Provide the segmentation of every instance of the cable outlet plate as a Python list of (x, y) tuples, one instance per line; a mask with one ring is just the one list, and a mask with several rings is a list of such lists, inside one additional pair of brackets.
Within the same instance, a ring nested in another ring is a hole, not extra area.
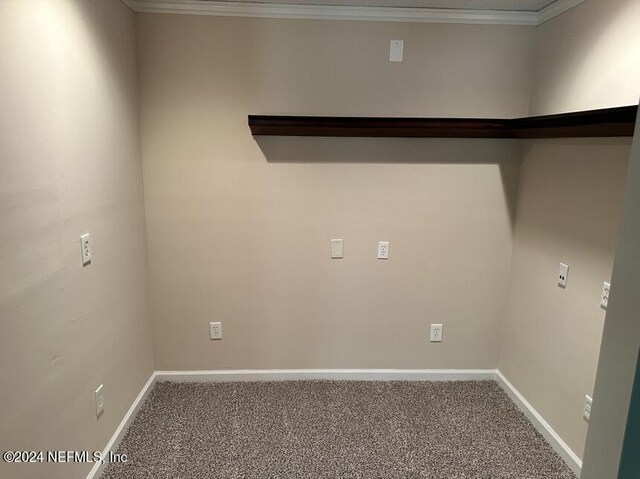
[(563, 288), (567, 287), (567, 283), (569, 267), (568, 265), (564, 263), (560, 263), (558, 277), (558, 285)]
[(398, 62), (398, 63), (403, 61), (403, 48), (404, 44), (403, 40), (390, 40), (390, 49), (389, 62)]

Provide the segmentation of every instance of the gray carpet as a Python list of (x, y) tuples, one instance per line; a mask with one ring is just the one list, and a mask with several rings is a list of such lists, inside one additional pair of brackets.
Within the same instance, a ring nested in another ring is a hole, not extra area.
[(107, 465), (103, 479), (141, 478), (238, 478), (364, 478), (503, 479), (576, 478), (569, 469), (497, 385), (491, 381), (440, 382), (391, 382), (302, 381), (296, 382), (212, 383), (157, 383), (117, 451), (128, 455), (128, 463)]

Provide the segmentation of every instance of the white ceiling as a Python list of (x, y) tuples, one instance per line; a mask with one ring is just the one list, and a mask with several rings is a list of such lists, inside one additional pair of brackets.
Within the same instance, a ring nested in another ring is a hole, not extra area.
[(524, 11), (528, 11), (537, 12), (550, 5), (556, 2), (556, 0), (223, 0), (224, 3), (247, 3), (245, 2), (270, 4), (309, 5), (346, 6), (359, 6), (409, 8), (427, 8), (450, 9), (483, 10)]

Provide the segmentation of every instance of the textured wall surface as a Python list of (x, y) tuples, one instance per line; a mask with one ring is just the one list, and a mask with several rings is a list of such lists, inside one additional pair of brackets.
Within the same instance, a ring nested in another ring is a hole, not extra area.
[(539, 115), (637, 104), (640, 97), (640, 12), (640, 3), (636, 0), (589, 0), (536, 28), (536, 49), (530, 114)]
[[(640, 284), (640, 254), (638, 247), (640, 236), (640, 123), (637, 122), (629, 166), (619, 239), (613, 271), (612, 286), (606, 322), (603, 333), (590, 429), (585, 450), (584, 479), (598, 479), (604, 477), (618, 477), (618, 469), (627, 421), (640, 341), (640, 322), (637, 315), (640, 310), (640, 296), (637, 291)], [(619, 479), (629, 479), (628, 470), (623, 469), (624, 475)]]
[[(631, 141), (627, 139), (574, 139), (570, 140), (537, 140), (525, 142), (519, 190), (507, 318), (503, 331), (499, 368), (581, 458), (588, 428), (581, 414), (584, 394), (592, 394), (605, 313), (598, 305), (603, 281), (609, 281), (615, 252)], [(536, 28), (530, 114), (535, 115), (637, 104), (640, 93), (640, 2), (633, 0), (589, 0)], [(560, 261), (571, 264), (567, 290), (557, 288), (555, 279)]]
[[(492, 368), (497, 366), (580, 456), (587, 428), (580, 415), (583, 395), (592, 391), (604, 316), (598, 304), (601, 285), (611, 272), (630, 144), (628, 140), (548, 140), (534, 141), (406, 139), (252, 138), (246, 114), (511, 117), (632, 104), (640, 94), (639, 2), (632, 0), (590, 0), (538, 27), (310, 21), (139, 14), (138, 18), (118, 1), (57, 0), (25, 2), (6, 0), (0, 4), (0, 132), (0, 224), (0, 361), (7, 366), (0, 369), (0, 445), (2, 449), (101, 449), (153, 368), (162, 369), (287, 368)], [(83, 477), (87, 465), (14, 468), (0, 462), (0, 473), (15, 477)], [(80, 265), (79, 236), (88, 230), (92, 234), (94, 263), (85, 269)], [(107, 411), (97, 422), (93, 410), (93, 390), (103, 382), (106, 388)], [(405, 40), (404, 63), (388, 63), (389, 39)], [(554, 281), (559, 261), (571, 263), (569, 286), (561, 291)], [(345, 239), (345, 259), (329, 260), (329, 238)], [(428, 343), (428, 323), (444, 323), (444, 343)], [(224, 341), (208, 340), (208, 321), (223, 321)], [(391, 241), (389, 261), (375, 260), (376, 242)], [(608, 345), (625, 336), (620, 323)], [(623, 404), (626, 390), (622, 387), (612, 404)]]
[[(503, 330), (499, 369), (556, 431), (578, 456), (582, 457), (587, 426), (582, 417), (582, 406), (585, 394), (592, 395), (605, 312), (599, 305), (603, 281), (610, 281), (630, 148), (630, 139), (559, 139), (527, 141), (524, 145), (515, 226), (512, 265), (506, 321)], [(563, 289), (557, 285), (557, 275), (560, 261), (570, 265), (567, 287)]]
[[(516, 116), (527, 111), (528, 84), (532, 29), (513, 27), (239, 19), (142, 14), (138, 26), (142, 101), (143, 149), (151, 290), (156, 329), (156, 369), (281, 368), (495, 368), (498, 350), (498, 328), (503, 315), (511, 253), (512, 217), (521, 145), (519, 141), (296, 138), (252, 138), (247, 125), (247, 113), (375, 115), (427, 115)], [(405, 62), (388, 63), (389, 39), (405, 39)], [(427, 331), (431, 322), (444, 324), (445, 343), (429, 344)], [(329, 259), (329, 239), (345, 239), (345, 259)], [(208, 336), (208, 321), (223, 321), (224, 340), (212, 343)], [(389, 261), (375, 259), (378, 240), (391, 241)]]
[[(0, 450), (102, 450), (153, 369), (152, 331), (146, 301), (146, 252), (141, 162), (140, 158), (134, 16), (120, 1), (8, 1), (0, 2), (0, 69), (2, 76), (0, 98), (0, 383)], [(10, 478), (69, 478), (86, 476), (91, 464), (39, 464), (13, 465), (0, 461), (0, 476)], [(93, 264), (82, 268), (79, 235), (89, 231), (93, 241)], [(98, 421), (95, 416), (94, 390), (103, 382), (105, 386), (105, 412)]]

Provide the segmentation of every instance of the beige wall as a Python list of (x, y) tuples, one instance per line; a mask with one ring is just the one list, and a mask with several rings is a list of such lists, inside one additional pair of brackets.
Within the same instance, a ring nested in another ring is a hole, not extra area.
[(537, 115), (637, 104), (640, 97), (640, 8), (638, 0), (586, 0), (584, 3), (537, 27), (535, 65), (530, 114)]
[(640, 201), (640, 122), (638, 120), (630, 159), (622, 219), (612, 279), (612, 287), (600, 354), (589, 434), (587, 438), (585, 460), (582, 479), (599, 479), (605, 477), (617, 477), (624, 435), (627, 423), (631, 393), (640, 345), (640, 322), (637, 315), (640, 310), (640, 296), (637, 289), (640, 283)]
[[(634, 103), (639, 94), (638, 2), (591, 0), (535, 29), (524, 27), (250, 19), (142, 14), (136, 18), (148, 252), (146, 248), (139, 144), (137, 83), (133, 15), (119, 1), (5, 1), (0, 4), (1, 121), (0, 210), (0, 362), (13, 365), (0, 370), (0, 445), (2, 449), (101, 449), (153, 368), (152, 338), (155, 333), (155, 369), (292, 368), (500, 368), (579, 455), (586, 430), (580, 414), (583, 394), (591, 392), (604, 313), (598, 306), (601, 283), (610, 275), (629, 144), (628, 140), (552, 140), (525, 142), (486, 140), (252, 138), (246, 125), (248, 113), (340, 115), (513, 117)], [(79, 257), (79, 234), (91, 231), (95, 263), (82, 269)], [(93, 389), (102, 382), (106, 387), (107, 408), (99, 422), (93, 414)], [(387, 62), (391, 38), (405, 39), (405, 61), (398, 65)], [(554, 281), (559, 260), (572, 264), (568, 289), (560, 290)], [(83, 476), (88, 466), (50, 467), (47, 477)], [(426, 340), (430, 322), (444, 322), (445, 342), (433, 345)], [(329, 238), (345, 238), (345, 259), (328, 259)], [(209, 341), (207, 322), (223, 321), (224, 341)], [(375, 260), (376, 241), (390, 240), (391, 260)], [(42, 469), (6, 469), (12, 477), (36, 477)], [(145, 295), (148, 260), (153, 329), (149, 323)], [(514, 214), (522, 158), (518, 213)]]
[[(145, 297), (146, 252), (137, 104), (134, 16), (120, 1), (6, 0), (0, 2), (0, 137), (0, 385), (0, 450), (101, 450), (153, 369), (151, 333)], [(92, 465), (9, 465), (0, 460), (0, 476), (10, 478), (84, 478)], [(88, 230), (92, 236), (94, 261), (89, 267), (81, 267), (79, 236)], [(106, 412), (98, 421), (95, 416), (94, 389), (103, 382), (105, 386)]]
[[(538, 140), (525, 142), (517, 208), (509, 296), (498, 367), (561, 436), (578, 456), (582, 458), (587, 428), (581, 414), (584, 394), (592, 394), (605, 313), (598, 305), (602, 282), (610, 279), (631, 141), (627, 139), (574, 139), (570, 140)], [(637, 1), (615, 0), (589, 0), (536, 28), (536, 43), (531, 105), (531, 115), (617, 106), (637, 103), (640, 91), (640, 31), (636, 28), (640, 18), (640, 5)], [(567, 290), (560, 289), (555, 282), (560, 261), (571, 265)]]
[[(603, 281), (610, 281), (630, 147), (629, 139), (562, 139), (527, 141), (524, 147), (515, 224), (512, 265), (506, 321), (503, 331), (499, 368), (572, 449), (578, 456), (582, 456), (587, 425), (582, 418), (582, 406), (585, 394), (592, 395), (605, 312), (599, 305)], [(570, 265), (567, 288), (557, 286), (557, 274), (560, 261)]]
[[(142, 102), (143, 148), (150, 276), (154, 319), (156, 323), (156, 369), (283, 368), (495, 368), (498, 350), (498, 327), (503, 314), (511, 252), (511, 216), (521, 143), (507, 141), (366, 139), (252, 138), (246, 123), (248, 113), (287, 113), (291, 114), (516, 116), (526, 111), (531, 29), (504, 27), (243, 19), (142, 14), (138, 23)], [(405, 40), (405, 63), (388, 63), (389, 39)], [(345, 259), (329, 260), (329, 238), (345, 238)], [(445, 343), (428, 343), (428, 323), (444, 322)], [(208, 321), (223, 321), (224, 340), (215, 343), (208, 339)], [(390, 240), (390, 261), (375, 260), (377, 240)]]

